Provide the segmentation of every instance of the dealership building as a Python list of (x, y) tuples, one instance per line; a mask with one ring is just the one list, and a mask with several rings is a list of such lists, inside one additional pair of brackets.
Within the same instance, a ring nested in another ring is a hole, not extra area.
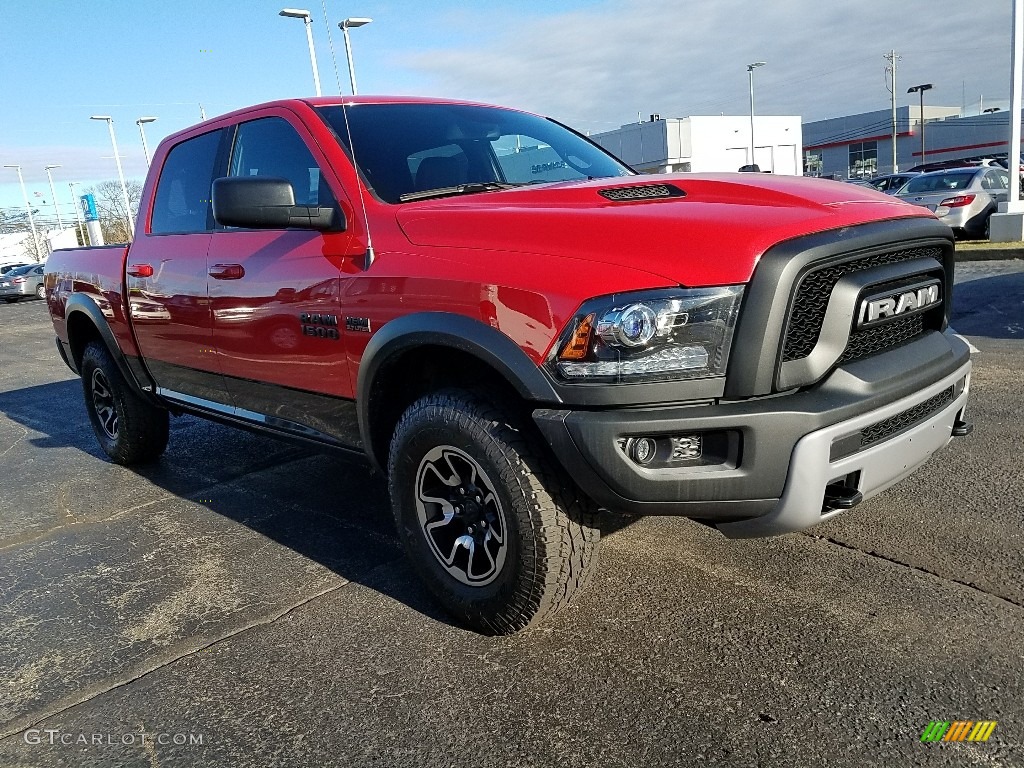
[[(615, 130), (591, 135), (591, 139), (640, 172), (648, 173), (736, 171), (743, 166), (756, 162), (760, 169), (778, 174), (823, 176), (846, 179), (868, 178), (893, 172), (892, 110), (876, 111), (803, 123), (798, 116), (756, 116), (754, 125), (755, 151), (751, 159), (750, 116), (697, 116), (664, 119), (652, 114), (649, 121), (626, 124)], [(964, 117), (961, 107), (925, 106), (922, 126), (920, 105), (899, 106), (896, 113), (897, 170), (905, 171), (922, 164), (965, 159), (1005, 158), (1009, 134), (1009, 113), (1001, 110)], [(921, 151), (922, 129), (925, 140), (924, 158)]]
[(638, 171), (649, 173), (738, 171), (740, 167), (754, 163), (763, 171), (787, 175), (802, 175), (802, 156), (801, 118), (797, 116), (756, 116), (754, 123), (755, 152), (751, 159), (751, 124), (749, 116), (697, 116), (664, 119), (652, 114), (650, 121), (627, 124), (616, 130), (590, 135), (591, 139)]
[[(898, 170), (905, 171), (921, 164), (964, 159), (1005, 158), (1009, 139), (1009, 112), (997, 111), (964, 117), (960, 107), (925, 106), (922, 125), (920, 105), (898, 107), (896, 115), (896, 162)], [(893, 172), (892, 110), (880, 110), (861, 114), (832, 118), (803, 124), (804, 169), (806, 175), (827, 176), (838, 178), (866, 178)], [(925, 141), (923, 159), (921, 149), (922, 129)]]

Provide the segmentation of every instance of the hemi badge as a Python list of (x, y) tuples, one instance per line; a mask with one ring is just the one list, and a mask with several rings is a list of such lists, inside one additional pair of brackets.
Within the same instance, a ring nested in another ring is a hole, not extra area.
[(368, 318), (352, 317), (345, 317), (345, 327), (347, 331), (369, 333), (371, 332), (370, 322)]

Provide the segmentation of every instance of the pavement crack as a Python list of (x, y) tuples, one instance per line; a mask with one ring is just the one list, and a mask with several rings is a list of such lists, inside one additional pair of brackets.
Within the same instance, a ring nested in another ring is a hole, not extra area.
[(0, 727), (0, 741), (5, 741), (41, 724), (50, 718), (57, 717), (74, 708), (111, 692), (125, 687), (193, 655), (207, 650), (253, 629), (273, 625), (309, 603), (337, 591), (354, 583), (359, 584), (379, 569), (392, 566), (401, 561), (402, 556), (376, 564), (358, 576), (355, 580), (349, 579), (308, 596), (268, 616), (249, 622), (207, 642), (195, 644), (172, 658), (126, 674), (100, 690), (78, 697), (68, 696), (55, 702), (48, 710), (14, 719)]
[(962, 586), (1008, 604), (1018, 609), (1024, 609), (1024, 604), (1013, 599), (988, 590), (974, 583), (943, 575), (927, 568), (902, 561), (875, 551), (868, 551), (831, 537), (822, 536), (807, 532), (802, 532), (803, 536), (830, 544), (874, 558), (951, 583)]
[(12, 451), (17, 445), (22, 440), (29, 434), (28, 430), (24, 426), (16, 425), (22, 430), (22, 434), (5, 450), (0, 454), (0, 458), (2, 458)]

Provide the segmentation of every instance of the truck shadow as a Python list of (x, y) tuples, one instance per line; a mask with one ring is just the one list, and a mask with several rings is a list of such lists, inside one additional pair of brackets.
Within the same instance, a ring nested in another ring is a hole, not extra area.
[[(137, 504), (139, 477), (156, 487), (146, 491), (156, 498), (169, 494), (202, 506), (334, 572), (347, 581), (373, 589), (438, 622), (456, 626), (409, 569), (404, 567), (404, 554), (394, 528), (385, 480), (371, 471), (367, 462), (330, 452), (323, 452), (189, 416), (172, 419), (170, 444), (164, 456), (154, 464), (128, 469), (111, 465), (95, 441), (84, 407), (78, 378), (0, 394), (0, 412), (36, 434), (27, 441), (35, 448), (74, 448), (95, 459), (73, 460), (67, 471), (83, 474), (85, 483), (111, 482), (111, 488), (132, 488), (133, 504)], [(606, 516), (601, 527), (606, 535), (631, 523), (631, 519)], [(78, 502), (118, 509), (122, 506), (107, 493)], [(115, 525), (130, 525), (134, 518), (128, 515)], [(96, 517), (108, 516), (97, 508)]]
[(953, 308), (951, 324), (960, 334), (998, 339), (1024, 339), (1024, 272), (1009, 274), (1004, 274), (970, 280), (956, 285), (953, 294)]

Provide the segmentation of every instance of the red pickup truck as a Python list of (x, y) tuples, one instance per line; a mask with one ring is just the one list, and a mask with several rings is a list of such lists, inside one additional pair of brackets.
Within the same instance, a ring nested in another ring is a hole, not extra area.
[(61, 357), (82, 379), (86, 406), (99, 442), (113, 461), (129, 464), (157, 459), (167, 444), (169, 415), (191, 413), (327, 448), (359, 452), (387, 476), (398, 533), (422, 578), (448, 610), (479, 632), (508, 633), (536, 623), (568, 602), (594, 571), (599, 537), (597, 512), (685, 515), (737, 538), (794, 532), (828, 519), (902, 479), (970, 425), (964, 420), (971, 366), (968, 346), (948, 329), (954, 248), (951, 232), (923, 209), (853, 185), (767, 175), (638, 175), (583, 136), (549, 119), (505, 108), (443, 100), (362, 97), (284, 100), (237, 111), (170, 136), (159, 145), (144, 190), (132, 245), (55, 251), (44, 284)]

